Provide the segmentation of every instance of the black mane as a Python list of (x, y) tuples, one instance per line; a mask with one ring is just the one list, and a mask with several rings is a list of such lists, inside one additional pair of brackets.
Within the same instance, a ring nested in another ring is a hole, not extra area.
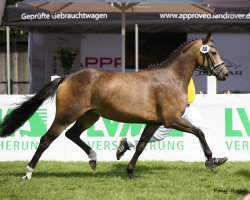
[(166, 60), (163, 61), (158, 63), (151, 64), (145, 69), (149, 69), (153, 67), (162, 67), (170, 63), (171, 60), (176, 57), (176, 56), (180, 51), (181, 50), (188, 44), (201, 38), (193, 38), (191, 39), (190, 39), (184, 42), (175, 49)]

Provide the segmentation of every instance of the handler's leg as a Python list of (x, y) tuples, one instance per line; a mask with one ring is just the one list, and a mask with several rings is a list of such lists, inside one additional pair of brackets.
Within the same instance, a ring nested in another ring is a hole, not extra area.
[[(137, 146), (141, 137), (141, 135), (138, 135), (134, 137), (122, 138), (120, 141), (120, 143), (117, 149), (116, 154), (117, 160), (120, 160), (121, 156), (123, 156), (126, 151), (133, 147)], [(160, 141), (166, 138), (168, 135), (173, 129), (165, 128), (164, 126), (160, 126), (156, 131), (151, 138), (150, 137), (149, 143), (153, 142)]]
[(131, 178), (133, 178), (134, 171), (136, 163), (139, 157), (150, 139), (154, 133), (159, 127), (159, 125), (153, 124), (147, 124), (142, 134), (138, 144), (136, 147), (136, 150), (133, 157), (132, 158), (127, 168), (128, 177)]
[[(120, 143), (117, 149), (116, 154), (117, 160), (120, 160), (121, 156), (123, 156), (125, 152), (131, 148), (136, 146), (138, 143), (140, 139), (141, 135), (138, 135), (134, 137), (122, 138), (121, 137)], [(169, 128), (165, 128), (164, 126), (160, 126), (157, 130), (153, 135), (150, 140), (149, 143), (157, 141), (160, 141), (165, 139), (173, 129)], [(188, 116), (188, 112), (187, 107), (184, 112), (183, 116)]]
[[(156, 131), (151, 138), (150, 137), (149, 143), (159, 141), (164, 140), (173, 129), (165, 128), (164, 126), (160, 126)], [(132, 138), (132, 137), (127, 138), (127, 143), (130, 149), (131, 148), (137, 146), (138, 143), (140, 139), (141, 135), (138, 135)]]
[(198, 128), (202, 130), (202, 131), (205, 135), (209, 134), (210, 130), (208, 123), (203, 117), (197, 110), (193, 105), (188, 105), (190, 106), (186, 107), (185, 112), (181, 118), (188, 122), (192, 124)]

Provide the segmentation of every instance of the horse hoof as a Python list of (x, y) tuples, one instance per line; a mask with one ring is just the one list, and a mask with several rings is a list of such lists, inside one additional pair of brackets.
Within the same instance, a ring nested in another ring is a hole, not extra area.
[(128, 172), (128, 177), (130, 180), (134, 178), (134, 176), (133, 172)]
[(30, 180), (32, 178), (32, 174), (34, 170), (34, 169), (29, 166), (26, 167), (26, 172), (25, 176), (22, 177), (22, 180)]
[(91, 160), (90, 159), (89, 164), (91, 168), (91, 169), (95, 170), (97, 165), (97, 164), (96, 160)]
[(32, 178), (30, 177), (29, 179), (29, 177), (25, 175), (25, 176), (22, 177), (22, 180), (30, 180)]
[(22, 177), (22, 180), (30, 180), (32, 177), (32, 172), (26, 172), (25, 176)]

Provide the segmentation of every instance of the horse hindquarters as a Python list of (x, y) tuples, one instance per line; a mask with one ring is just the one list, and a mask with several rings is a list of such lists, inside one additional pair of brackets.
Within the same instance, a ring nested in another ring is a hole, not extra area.
[(68, 77), (60, 86), (57, 91), (56, 102), (56, 113), (54, 121), (49, 129), (45, 135), (41, 139), (38, 148), (35, 153), (28, 165), (26, 176), (22, 177), (30, 180), (33, 171), (43, 153), (50, 145), (63, 131), (66, 128), (72, 123), (90, 109), (87, 103), (89, 97), (87, 97), (87, 100), (83, 99), (83, 95), (80, 93), (78, 88), (80, 87), (76, 79), (76, 74)]

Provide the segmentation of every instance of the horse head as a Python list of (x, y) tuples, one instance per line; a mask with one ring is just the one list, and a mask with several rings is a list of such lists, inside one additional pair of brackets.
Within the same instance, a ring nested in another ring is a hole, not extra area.
[(209, 75), (213, 75), (219, 80), (223, 80), (224, 82), (228, 76), (228, 71), (225, 64), (218, 53), (213, 43), (211, 32), (210, 31), (207, 35), (207, 36), (204, 40), (203, 39), (201, 45), (199, 42), (199, 50), (198, 55), (196, 59), (196, 63), (199, 69), (203, 70)]

